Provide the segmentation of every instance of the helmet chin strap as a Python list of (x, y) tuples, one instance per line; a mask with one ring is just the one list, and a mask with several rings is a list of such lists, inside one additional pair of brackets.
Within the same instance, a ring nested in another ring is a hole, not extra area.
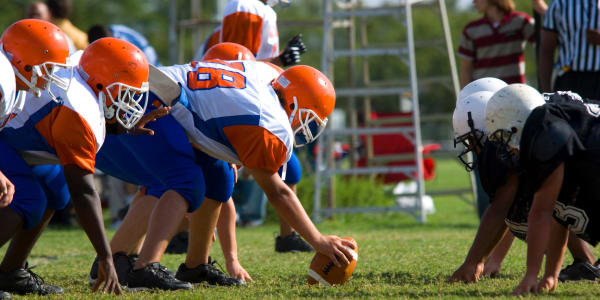
[(17, 69), (16, 67), (12, 66), (16, 76), (22, 81), (26, 84), (29, 89), (28, 91), (33, 94), (38, 99), (41, 95), (42, 89), (36, 87), (38, 77), (42, 76), (41, 68), (37, 65), (33, 67), (32, 72), (32, 76), (31, 81), (27, 80)]
[(294, 108), (292, 112), (289, 117), (290, 126), (291, 125), (293, 124), (293, 120), (298, 110), (298, 102), (296, 96), (293, 96), (294, 103)]
[(99, 99), (102, 104), (103, 109), (105, 118), (110, 120), (111, 119), (115, 116), (115, 110), (112, 104), (109, 108), (106, 104), (106, 97), (104, 92), (100, 90), (99, 95)]

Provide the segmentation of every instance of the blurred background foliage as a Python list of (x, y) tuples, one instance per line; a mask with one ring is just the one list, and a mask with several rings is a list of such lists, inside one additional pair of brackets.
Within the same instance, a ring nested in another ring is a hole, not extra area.
[[(177, 46), (168, 44), (169, 0), (72, 0), (73, 8), (71, 19), (74, 25), (85, 31), (93, 24), (122, 24), (132, 27), (147, 37), (156, 50), (163, 64), (172, 64), (169, 60), (169, 49)], [(418, 75), (420, 83), (420, 101), (422, 114), (451, 113), (454, 107), (455, 99), (449, 80), (428, 82), (426, 78), (449, 77), (449, 65), (442, 39), (442, 26), (436, 6), (430, 8), (417, 6), (413, 11), (413, 19), (416, 44), (425, 45), (418, 48), (416, 54)], [(280, 47), (284, 48), (288, 39), (299, 33), (303, 34), (308, 51), (302, 58), (303, 63), (320, 68), (323, 39), (322, 26), (323, 6), (321, 0), (296, 0), (290, 8), (276, 10), (278, 14), (280, 39)], [(402, 44), (405, 40), (405, 31), (398, 19), (391, 17), (377, 17), (367, 21), (366, 26), (370, 45), (388, 45), (391, 41)], [(397, 57), (374, 57), (369, 59), (371, 81), (394, 84), (395, 80), (406, 81), (408, 77), (407, 66)], [(473, 8), (461, 10), (457, 9), (456, 0), (447, 0), (447, 4), (454, 49), (456, 49), (462, 29), (467, 23), (481, 17)], [(33, 1), (25, 0), (0, 0), (0, 26), (1, 30), (24, 16), (26, 7)], [(335, 66), (335, 87), (348, 86), (351, 79), (355, 85), (360, 86), (362, 81), (362, 70), (359, 63), (353, 74), (349, 72), (347, 59), (337, 59)], [(450, 139), (452, 132), (448, 126), (441, 128), (437, 125), (428, 126), (424, 124), (423, 135), (425, 140)], [(176, 63), (184, 63), (192, 59), (196, 50), (192, 46), (192, 35), (190, 30), (184, 30), (180, 39), (183, 43), (182, 59)], [(216, 14), (218, 2), (202, 0), (201, 5), (201, 15), (203, 20), (217, 21), (221, 18)], [(529, 84), (536, 86), (536, 66), (531, 45), (526, 55), (527, 77)], [(374, 108), (379, 111), (397, 110), (398, 100), (392, 97), (375, 101)], [(191, 16), (190, 0), (177, 0), (178, 19), (187, 19)], [(341, 48), (348, 44), (348, 33), (342, 29), (336, 29), (335, 34), (336, 47)], [(203, 42), (213, 29), (210, 25), (196, 32), (198, 40)], [(531, 14), (530, 1), (515, 1), (518, 10)], [(312, 21), (305, 25), (293, 24), (289, 26), (282, 26), (285, 20)], [(347, 101), (338, 101), (337, 107), (343, 108), (347, 106)], [(357, 28), (356, 39), (360, 42), (359, 30)], [(222, 6), (227, 0), (218, 0)]]

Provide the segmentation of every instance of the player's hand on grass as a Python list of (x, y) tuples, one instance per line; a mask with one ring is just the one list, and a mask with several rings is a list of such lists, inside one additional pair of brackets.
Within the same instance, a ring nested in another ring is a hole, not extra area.
[(545, 276), (538, 282), (537, 287), (537, 291), (540, 292), (554, 291), (557, 287), (558, 283), (558, 278), (553, 276)]
[(483, 273), (484, 267), (483, 263), (472, 264), (468, 263), (463, 263), (451, 276), (448, 280), (450, 282), (460, 282), (469, 283), (474, 282), (478, 282)]
[(128, 134), (137, 135), (154, 135), (154, 131), (144, 127), (148, 123), (154, 121), (159, 118), (166, 116), (170, 112), (170, 107), (162, 107), (156, 109), (151, 112), (144, 115), (140, 120), (134, 127), (127, 131)]
[(349, 264), (352, 259), (352, 253), (349, 251), (352, 249), (356, 249), (355, 243), (351, 241), (342, 239), (337, 236), (330, 235), (328, 236), (322, 236), (321, 240), (317, 242), (317, 245), (313, 245), (316, 250), (321, 253), (329, 257), (333, 261), (336, 266), (341, 267), (345, 267)]
[(122, 293), (118, 278), (113, 262), (112, 257), (107, 258), (99, 260), (98, 271), (98, 278), (95, 284), (92, 288), (92, 291), (96, 291), (102, 286), (101, 293), (111, 293), (120, 294)]
[(501, 268), (501, 261), (500, 263), (490, 260), (489, 260), (485, 263), (483, 271), (483, 276), (489, 276), (490, 278), (494, 278), (498, 276), (500, 272)]
[(244, 281), (244, 282), (248, 282), (253, 281), (251, 277), (248, 273), (242, 266), (237, 259), (233, 260), (227, 260), (226, 263), (226, 267), (229, 274), (232, 278), (240, 279)]
[(525, 275), (525, 276), (520, 283), (515, 289), (512, 294), (515, 296), (524, 295), (531, 293), (537, 294), (537, 276), (533, 275)]
[(10, 180), (1, 172), (0, 173), (0, 208), (3, 208), (8, 206), (12, 201), (15, 189), (14, 186)]

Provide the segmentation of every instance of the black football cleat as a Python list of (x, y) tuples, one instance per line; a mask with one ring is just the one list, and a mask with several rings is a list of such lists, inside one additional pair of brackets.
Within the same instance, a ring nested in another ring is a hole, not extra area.
[(188, 282), (182, 281), (174, 277), (172, 273), (162, 266), (157, 262), (146, 265), (143, 269), (133, 270), (128, 273), (127, 280), (128, 288), (138, 289), (141, 288), (167, 290), (187, 290), (192, 289), (192, 285)]
[(9, 272), (0, 272), (0, 290), (7, 292), (12, 292), (23, 295), (28, 294), (48, 295), (51, 294), (62, 294), (63, 292), (62, 288), (44, 283), (43, 277), (41, 277), (35, 273), (26, 264), (24, 268), (20, 268)]
[(169, 243), (165, 251), (165, 253), (174, 254), (183, 254), (187, 253), (188, 244), (189, 240), (189, 236), (188, 232), (180, 232), (173, 237)]
[(209, 262), (206, 264), (201, 264), (194, 268), (187, 268), (184, 263), (180, 265), (176, 274), (177, 279), (193, 283), (206, 283), (212, 286), (236, 286), (245, 285), (243, 280), (230, 277), (213, 265), (217, 262), (209, 258)]
[[(113, 261), (120, 285), (125, 286), (126, 284), (127, 275), (133, 268), (137, 259), (137, 255), (133, 255), (129, 256), (122, 252), (118, 252), (113, 255)], [(98, 260), (97, 256), (92, 265), (89, 276), (89, 285), (92, 286), (96, 283), (98, 275)]]
[(595, 281), (600, 279), (600, 268), (594, 266), (588, 262), (583, 260), (575, 259), (572, 264), (568, 266), (561, 270), (558, 277), (559, 281), (563, 282), (568, 281), (573, 281), (588, 280)]
[(278, 235), (275, 239), (275, 251), (280, 253), (291, 252), (311, 252), (315, 250), (305, 241), (302, 238), (298, 233), (294, 231), (289, 235), (283, 237)]

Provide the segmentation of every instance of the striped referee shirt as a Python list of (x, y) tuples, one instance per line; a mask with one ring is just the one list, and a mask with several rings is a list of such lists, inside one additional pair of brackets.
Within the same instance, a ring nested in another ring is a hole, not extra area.
[(494, 77), (499, 78), (508, 83), (525, 83), (525, 75), (524, 52), (527, 41), (534, 42), (534, 20), (525, 13), (515, 11), (504, 16), (498, 24), (493, 24), (485, 17), (474, 21), (466, 25), (461, 36), (459, 44), (458, 55), (465, 59), (473, 60), (473, 72), (472, 76), (474, 80), (485, 77)]
[(600, 29), (599, 0), (553, 0), (545, 14), (543, 29), (556, 32), (558, 36), (559, 50), (558, 58), (555, 67), (565, 70), (580, 71), (600, 71), (600, 46), (588, 44), (586, 38), (586, 29)]

